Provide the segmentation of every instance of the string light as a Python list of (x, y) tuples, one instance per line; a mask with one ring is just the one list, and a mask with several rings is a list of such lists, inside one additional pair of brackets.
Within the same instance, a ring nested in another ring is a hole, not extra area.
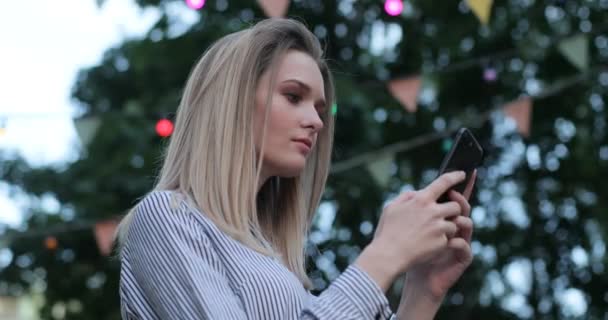
[(162, 137), (167, 137), (171, 135), (173, 131), (174, 127), (173, 123), (170, 120), (166, 119), (160, 119), (157, 123), (155, 128), (158, 135)]
[(57, 239), (53, 236), (49, 236), (45, 238), (45, 247), (50, 250), (53, 250), (57, 249), (58, 245), (58, 243)]
[(186, 0), (186, 4), (192, 9), (197, 10), (201, 9), (205, 4), (205, 0)]
[(386, 0), (384, 6), (386, 13), (392, 16), (397, 16), (401, 14), (403, 10), (404, 5), (402, 0)]
[(497, 77), (497, 71), (493, 68), (486, 68), (483, 73), (483, 77), (486, 82), (492, 82), (496, 81)]

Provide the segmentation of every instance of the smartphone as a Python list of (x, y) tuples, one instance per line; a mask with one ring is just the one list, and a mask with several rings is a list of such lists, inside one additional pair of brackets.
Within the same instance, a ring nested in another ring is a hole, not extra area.
[[(466, 174), (466, 179), (450, 189), (454, 190), (462, 194), (475, 169), (481, 165), (483, 160), (484, 152), (481, 146), (471, 131), (466, 128), (461, 128), (457, 131), (450, 150), (444, 158), (438, 172), (438, 177), (445, 173), (453, 171), (464, 171)], [(439, 203), (449, 201), (448, 192), (445, 192), (438, 200)]]

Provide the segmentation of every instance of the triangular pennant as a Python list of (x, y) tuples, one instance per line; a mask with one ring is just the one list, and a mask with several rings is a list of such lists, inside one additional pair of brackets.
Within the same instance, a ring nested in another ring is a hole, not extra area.
[(265, 14), (269, 17), (284, 17), (286, 13), (289, 6), (290, 0), (258, 0), (258, 2)]
[(2, 295), (4, 296), (0, 296), (0, 319), (18, 319), (19, 316), (18, 311), (18, 297), (7, 296)]
[(388, 86), (389, 90), (395, 99), (397, 99), (405, 108), (409, 112), (415, 112), (417, 109), (417, 105), (418, 95), (421, 85), (421, 76), (413, 76), (410, 77), (392, 80), (390, 81)]
[(83, 145), (87, 146), (91, 141), (95, 135), (101, 123), (100, 119), (97, 117), (87, 117), (85, 118), (81, 118), (74, 120), (75, 130), (76, 128), (77, 133), (81, 140)]
[(523, 136), (528, 137), (530, 133), (531, 117), (532, 99), (529, 97), (524, 97), (509, 103), (504, 106), (503, 108), (505, 115), (514, 119), (516, 123), (518, 131)]
[(478, 18), (482, 24), (487, 25), (489, 21), (493, 2), (493, 0), (467, 0), (466, 2), (469, 7)]
[(390, 169), (393, 163), (394, 155), (390, 153), (380, 157), (380, 158), (376, 159), (367, 165), (368, 169), (377, 183), (382, 187), (386, 187), (390, 179), (391, 175)]
[(558, 46), (559, 52), (575, 66), (581, 70), (587, 70), (589, 63), (589, 54), (588, 47), (589, 47), (587, 35), (582, 34), (574, 36), (565, 39), (560, 42)]
[(110, 220), (106, 221), (95, 223), (94, 231), (98, 247), (102, 255), (107, 256), (111, 253), (113, 242), (114, 237), (114, 233), (118, 225), (118, 221), (114, 220)]

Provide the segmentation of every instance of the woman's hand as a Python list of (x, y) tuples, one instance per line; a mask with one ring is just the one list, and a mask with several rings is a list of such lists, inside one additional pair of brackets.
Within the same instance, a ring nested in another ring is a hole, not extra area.
[(450, 238), (446, 247), (441, 250), (433, 259), (413, 266), (407, 273), (401, 301), (413, 298), (414, 300), (426, 297), (438, 303), (442, 301), (449, 288), (453, 286), (473, 260), (470, 244), (473, 230), (473, 223), (469, 216), (471, 208), (468, 202), (473, 188), (476, 177), (475, 171), (464, 192), (464, 196), (454, 191), (450, 191), (449, 198), (453, 201), (458, 203), (463, 214), (452, 219), (456, 225), (458, 230), (454, 237)]
[[(447, 173), (441, 176), (428, 186), (420, 191), (405, 192), (400, 195), (384, 208), (380, 221), (372, 242), (362, 253), (355, 263), (369, 273), (384, 290), (388, 289), (396, 277), (402, 274), (412, 266), (428, 263), (435, 260), (439, 253), (445, 250), (458, 232), (458, 218), (464, 210), (458, 201), (452, 201), (445, 203), (437, 203), (437, 199), (448, 190), (465, 179), (465, 174), (461, 171)], [(437, 278), (433, 277), (422, 280), (429, 280)]]

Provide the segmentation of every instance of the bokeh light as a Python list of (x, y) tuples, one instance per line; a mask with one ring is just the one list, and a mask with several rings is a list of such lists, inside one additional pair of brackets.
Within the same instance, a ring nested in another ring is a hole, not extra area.
[(391, 15), (392, 16), (397, 16), (401, 14), (403, 10), (404, 5), (402, 1), (403, 0), (386, 0), (385, 3), (384, 8), (387, 14)]
[(53, 236), (49, 236), (45, 238), (45, 247), (50, 250), (53, 250), (57, 249), (58, 245), (58, 243), (57, 239)]
[(192, 9), (197, 10), (201, 9), (205, 4), (205, 0), (186, 0), (186, 4)]
[(486, 82), (492, 82), (496, 81), (497, 77), (497, 71), (493, 68), (486, 68), (483, 73), (483, 77)]
[(174, 127), (173, 123), (170, 120), (166, 119), (162, 119), (157, 122), (156, 127), (156, 131), (159, 136), (163, 137), (167, 137), (171, 135), (173, 131)]

